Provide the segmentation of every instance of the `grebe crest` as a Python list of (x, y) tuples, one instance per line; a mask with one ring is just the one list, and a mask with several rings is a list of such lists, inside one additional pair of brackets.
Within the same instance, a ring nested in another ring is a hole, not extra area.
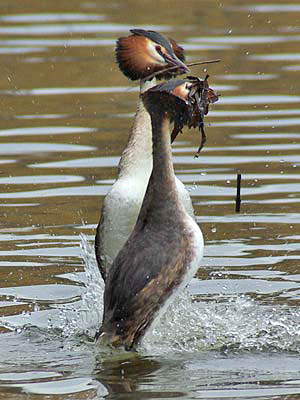
[(122, 37), (117, 40), (116, 55), (116, 59), (119, 67), (123, 74), (131, 80), (147, 79), (147, 76), (169, 67), (177, 67), (170, 71), (156, 75), (156, 79), (169, 79), (180, 74), (185, 73), (189, 71), (188, 67), (184, 64), (185, 58), (183, 48), (178, 45), (173, 39), (168, 39), (160, 33), (153, 31), (148, 31), (141, 29), (131, 29), (132, 36)]

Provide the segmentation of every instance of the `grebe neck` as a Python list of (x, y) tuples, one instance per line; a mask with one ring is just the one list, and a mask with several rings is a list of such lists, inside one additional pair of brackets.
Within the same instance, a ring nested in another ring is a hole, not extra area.
[(145, 196), (141, 211), (139, 217), (140, 221), (144, 220), (147, 213), (147, 218), (149, 223), (149, 216), (155, 217), (155, 223), (161, 225), (163, 220), (168, 219), (176, 213), (180, 213), (185, 212), (181, 200), (179, 199), (173, 165), (170, 135), (170, 118), (165, 114), (157, 112), (151, 116), (152, 123), (153, 159), (153, 168)]
[[(131, 175), (136, 178), (140, 174), (146, 173), (150, 175), (152, 167), (152, 129), (150, 116), (143, 103), (142, 99), (140, 97), (138, 104), (137, 111), (135, 115), (133, 125), (130, 131), (128, 142), (125, 149), (123, 150), (119, 164), (119, 177)], [(141, 80), (140, 85), (140, 93), (143, 93), (156, 85), (156, 79), (154, 78), (150, 81), (145, 81)]]

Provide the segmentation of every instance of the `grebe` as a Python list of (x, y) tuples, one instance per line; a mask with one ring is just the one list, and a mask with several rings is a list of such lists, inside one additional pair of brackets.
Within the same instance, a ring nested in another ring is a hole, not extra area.
[(179, 291), (184, 289), (199, 267), (203, 254), (203, 237), (200, 229), (196, 222), (187, 212), (178, 193), (173, 166), (170, 133), (170, 124), (172, 120), (181, 128), (185, 125), (194, 125), (195, 114), (193, 113), (190, 94), (193, 85), (187, 80), (180, 80), (157, 85), (141, 95), (144, 104), (151, 117), (152, 127), (153, 155), (153, 168), (141, 209), (134, 229), (126, 243), (117, 256), (107, 273), (104, 295), (104, 309), (102, 325), (95, 338), (116, 347), (123, 345), (127, 351), (135, 348), (152, 324), (159, 311), (163, 311)]
[[(122, 154), (119, 164), (117, 179), (105, 198), (100, 220), (97, 228), (95, 240), (95, 249), (97, 262), (104, 281), (108, 269), (128, 238), (135, 225), (146, 190), (152, 169), (152, 133), (150, 117), (141, 99), (140, 99), (127, 145)], [(140, 89), (141, 93), (156, 85), (156, 79), (147, 80), (147, 76), (171, 66), (177, 67), (171, 72), (167, 72), (157, 75), (159, 79), (168, 79), (179, 74), (189, 71), (184, 62), (184, 51), (173, 39), (169, 40), (157, 32), (135, 29), (131, 31), (132, 35), (117, 39), (116, 58), (120, 69), (126, 77), (132, 80), (140, 79)], [(176, 178), (177, 189), (188, 213), (193, 216), (193, 209), (191, 199), (182, 182)]]

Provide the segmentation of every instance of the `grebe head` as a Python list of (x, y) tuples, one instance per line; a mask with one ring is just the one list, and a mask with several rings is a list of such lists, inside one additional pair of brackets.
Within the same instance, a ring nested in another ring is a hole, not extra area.
[(203, 117), (208, 111), (209, 104), (218, 101), (218, 96), (212, 89), (208, 87), (207, 78), (204, 80), (194, 77), (189, 77), (188, 79), (178, 80), (174, 80), (157, 85), (141, 95), (146, 107), (150, 113), (161, 113), (163, 112), (169, 115), (171, 120), (174, 122), (179, 132), (185, 125), (196, 127), (203, 123)]
[(156, 79), (169, 79), (180, 74), (183, 74), (189, 71), (188, 67), (184, 64), (185, 59), (183, 48), (178, 45), (174, 40), (168, 39), (159, 33), (154, 31), (148, 31), (140, 29), (134, 29), (130, 31), (132, 35), (126, 37), (122, 37), (117, 40), (116, 53), (116, 59), (120, 69), (126, 77), (134, 81), (135, 80), (145, 79), (152, 74), (170, 67), (177, 67), (170, 71), (156, 75)]
[(218, 96), (213, 89), (208, 86), (207, 75), (204, 80), (191, 76), (186, 79), (166, 82), (158, 85), (150, 89), (141, 96), (148, 111), (152, 115), (165, 113), (174, 124), (173, 130), (171, 134), (171, 143), (175, 140), (179, 132), (181, 132), (184, 126), (199, 128), (202, 137), (200, 146), (196, 155), (197, 156), (203, 147), (206, 140), (206, 136), (204, 130), (204, 117), (208, 112), (210, 104), (218, 101)]
[(163, 114), (167, 114), (170, 119), (176, 121), (181, 122), (182, 127), (188, 123), (191, 117), (192, 109), (192, 105), (189, 96), (190, 88), (189, 90), (190, 83), (185, 80), (173, 80), (158, 85), (150, 89), (142, 95), (143, 101), (150, 114), (158, 113)]

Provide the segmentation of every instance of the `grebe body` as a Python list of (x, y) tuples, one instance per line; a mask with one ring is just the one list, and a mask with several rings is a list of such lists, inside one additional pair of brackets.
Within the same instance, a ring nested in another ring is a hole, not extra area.
[(173, 167), (170, 137), (170, 119), (177, 119), (182, 125), (187, 124), (191, 116), (188, 100), (189, 89), (186, 81), (178, 81), (179, 85), (162, 84), (148, 90), (142, 97), (145, 106), (151, 116), (153, 149), (153, 168), (139, 215), (133, 231), (108, 271), (104, 295), (104, 311), (102, 325), (97, 335), (103, 341), (115, 346), (123, 346), (128, 350), (134, 349), (159, 315), (173, 299), (175, 295), (186, 286), (198, 269), (203, 255), (203, 237), (199, 227), (192, 217), (188, 214), (178, 193)]

